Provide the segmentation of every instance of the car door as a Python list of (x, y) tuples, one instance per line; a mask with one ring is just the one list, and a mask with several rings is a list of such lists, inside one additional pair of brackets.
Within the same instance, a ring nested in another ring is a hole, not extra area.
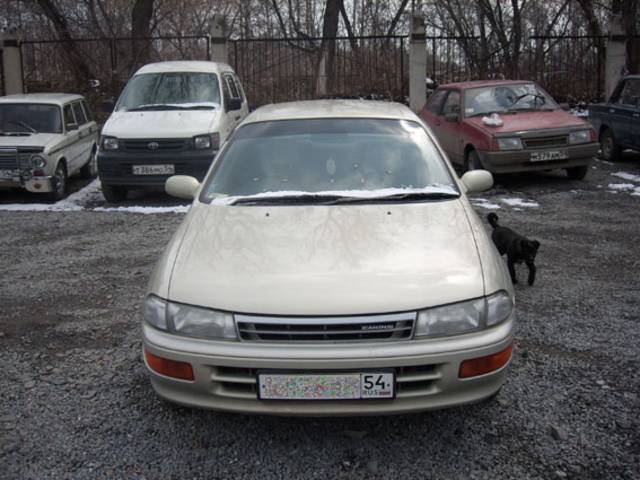
[(77, 153), (77, 164), (82, 167), (88, 160), (92, 146), (91, 131), (91, 127), (85, 114), (80, 101), (77, 101), (72, 104), (73, 111), (78, 125), (78, 130), (79, 136)]
[(439, 139), (449, 158), (452, 162), (459, 163), (463, 162), (461, 147), (461, 130), (460, 132), (461, 111), (460, 104), (461, 98), (460, 91), (456, 90), (450, 90), (443, 104), (439, 117), (440, 127)]
[(616, 143), (624, 148), (631, 147), (634, 143), (632, 139), (632, 125), (633, 115), (637, 110), (635, 103), (632, 103), (634, 85), (632, 79), (625, 79), (612, 95), (608, 108), (609, 117)]
[(81, 151), (80, 137), (79, 130), (79, 126), (74, 113), (72, 103), (69, 103), (63, 106), (63, 114), (65, 133), (64, 145), (61, 155), (66, 157), (68, 174), (70, 174), (82, 166), (79, 160), (79, 155)]

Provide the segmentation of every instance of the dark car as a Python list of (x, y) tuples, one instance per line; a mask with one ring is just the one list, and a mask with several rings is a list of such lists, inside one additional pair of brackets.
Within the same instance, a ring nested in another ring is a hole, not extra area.
[(601, 145), (601, 155), (605, 160), (614, 161), (619, 158), (624, 149), (632, 149), (640, 152), (640, 75), (631, 75), (623, 78), (619, 83), (607, 103), (592, 105), (589, 109), (589, 119), (598, 133)]

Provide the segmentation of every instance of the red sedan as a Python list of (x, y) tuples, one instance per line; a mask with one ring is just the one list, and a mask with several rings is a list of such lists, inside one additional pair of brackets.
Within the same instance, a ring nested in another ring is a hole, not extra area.
[(565, 169), (571, 179), (582, 179), (586, 176), (591, 161), (599, 147), (595, 131), (587, 122), (562, 110), (549, 94), (533, 81), (476, 81), (441, 85), (431, 96), (419, 115), (432, 130), (453, 163), (461, 165), (466, 170), (483, 168), (497, 174), (540, 170)]

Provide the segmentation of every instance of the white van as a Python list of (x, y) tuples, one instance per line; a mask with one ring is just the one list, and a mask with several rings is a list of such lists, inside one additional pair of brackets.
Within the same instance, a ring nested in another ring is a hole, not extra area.
[(202, 180), (218, 150), (236, 126), (248, 113), (248, 105), (241, 83), (232, 68), (227, 64), (204, 61), (174, 61), (149, 64), (139, 69), (128, 82), (103, 128), (98, 153), (98, 172), (105, 198), (109, 203), (125, 200), (128, 190), (135, 188), (163, 188), (166, 179), (175, 174), (190, 175)]

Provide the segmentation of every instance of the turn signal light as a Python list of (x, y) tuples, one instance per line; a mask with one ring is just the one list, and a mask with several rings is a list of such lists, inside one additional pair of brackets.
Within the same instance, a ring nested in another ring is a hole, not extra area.
[(467, 360), (460, 364), (459, 373), (459, 378), (467, 378), (486, 374), (499, 369), (508, 363), (512, 355), (513, 345), (511, 345), (504, 350), (488, 356)]
[(156, 356), (145, 349), (144, 353), (147, 363), (152, 370), (160, 374), (175, 378), (194, 381), (194, 376), (192, 367), (190, 363), (176, 361)]

